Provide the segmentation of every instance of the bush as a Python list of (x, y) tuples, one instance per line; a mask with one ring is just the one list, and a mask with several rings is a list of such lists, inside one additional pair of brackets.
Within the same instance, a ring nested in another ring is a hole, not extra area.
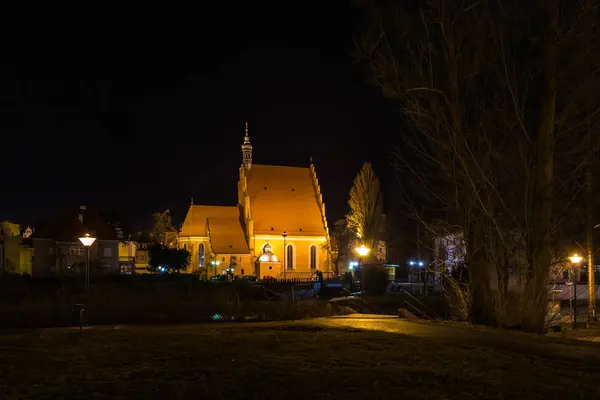
[(150, 260), (148, 269), (153, 272), (166, 272), (163, 270), (161, 271), (161, 268), (165, 268), (169, 272), (177, 272), (184, 271), (190, 262), (191, 258), (191, 254), (185, 249), (180, 249), (167, 247), (160, 244), (156, 244), (151, 247), (149, 252)]
[(363, 277), (365, 291), (371, 296), (379, 296), (385, 293), (387, 287), (389, 282), (389, 276), (387, 272), (383, 267), (379, 266), (365, 266), (364, 269), (364, 279)]

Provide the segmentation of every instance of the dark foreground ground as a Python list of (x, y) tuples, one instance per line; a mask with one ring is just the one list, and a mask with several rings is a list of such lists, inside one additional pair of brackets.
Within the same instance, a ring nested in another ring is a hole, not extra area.
[(543, 337), (449, 324), (425, 324), (384, 317), (355, 316), (284, 323), (226, 324), (153, 327), (101, 327), (85, 330), (82, 338), (72, 329), (51, 329), (0, 334), (0, 399), (27, 398), (89, 398), (291, 399), (327, 398), (332, 399), (463, 399), (467, 398), (500, 399), (599, 398), (600, 391), (600, 345), (591, 341), (572, 340), (566, 345), (561, 338)]

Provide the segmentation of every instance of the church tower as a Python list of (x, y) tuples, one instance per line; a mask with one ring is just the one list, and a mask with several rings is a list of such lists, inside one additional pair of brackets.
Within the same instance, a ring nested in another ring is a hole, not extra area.
[(242, 158), (243, 164), (247, 171), (251, 169), (252, 159), (252, 145), (251, 145), (248, 133), (248, 122), (246, 122), (245, 127), (245, 133), (244, 142), (241, 147), (242, 149)]

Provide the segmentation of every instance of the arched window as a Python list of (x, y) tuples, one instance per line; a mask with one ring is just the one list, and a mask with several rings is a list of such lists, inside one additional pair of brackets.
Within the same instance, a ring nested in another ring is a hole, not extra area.
[(286, 268), (289, 269), (293, 269), (294, 267), (294, 249), (292, 245), (287, 245), (286, 254)]
[(185, 250), (187, 250), (187, 246), (185, 243), (183, 246), (184, 251)]
[(200, 268), (204, 268), (205, 264), (205, 249), (204, 244), (200, 243), (198, 247), (198, 267)]
[(317, 267), (317, 249), (316, 245), (311, 245), (309, 249), (309, 264), (311, 269), (316, 269)]

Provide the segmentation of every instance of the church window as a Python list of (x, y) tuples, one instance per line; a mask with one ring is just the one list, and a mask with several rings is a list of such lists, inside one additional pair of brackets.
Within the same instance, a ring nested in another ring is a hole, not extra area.
[(200, 243), (198, 247), (198, 266), (199, 268), (203, 268), (205, 265), (205, 249), (204, 244)]
[(310, 262), (310, 268), (312, 269), (316, 269), (317, 267), (317, 250), (316, 245), (311, 245), (309, 250)]
[(286, 265), (287, 269), (293, 269), (294, 267), (294, 249), (292, 245), (287, 245), (286, 254)]

